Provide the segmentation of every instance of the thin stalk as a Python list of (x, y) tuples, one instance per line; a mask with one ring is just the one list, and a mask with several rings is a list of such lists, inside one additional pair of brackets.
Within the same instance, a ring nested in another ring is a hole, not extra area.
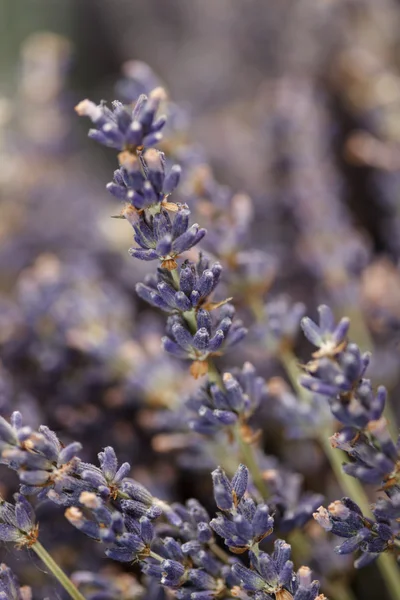
[(379, 569), (389, 592), (390, 597), (394, 600), (400, 600), (400, 574), (398, 564), (393, 555), (385, 553), (378, 558), (377, 563)]
[(224, 385), (223, 380), (215, 364), (212, 359), (208, 359), (208, 378), (210, 382), (210, 383), (214, 383), (218, 385), (218, 387), (222, 390), (224, 390)]
[(335, 598), (338, 600), (357, 600), (354, 594), (349, 588), (344, 581), (331, 581), (325, 583), (326, 592), (328, 593), (331, 598)]
[(239, 447), (240, 454), (242, 458), (243, 463), (248, 467), (255, 485), (264, 500), (270, 496), (268, 487), (263, 477), (255, 456), (252, 446), (244, 441), (238, 426), (234, 427), (234, 435)]
[(291, 350), (285, 349), (278, 354), (277, 357), (281, 363), (288, 377), (293, 388), (296, 392), (300, 398), (305, 400), (310, 395), (308, 391), (303, 388), (299, 382), (299, 374), (300, 374), (298, 361), (295, 355)]
[(170, 271), (170, 272), (174, 282), (176, 289), (179, 290), (180, 288), (180, 282), (179, 273), (177, 268), (174, 269)]
[(163, 562), (165, 559), (163, 557), (156, 553), (152, 551), (150, 551), (149, 554), (149, 556), (160, 562)]
[(230, 563), (230, 556), (219, 546), (214, 542), (209, 545), (210, 550), (211, 550), (216, 557), (220, 559), (223, 563), (228, 564)]
[(73, 583), (58, 565), (51, 556), (40, 543), (41, 542), (37, 542), (31, 546), (32, 550), (37, 554), (42, 561), (55, 577), (73, 600), (85, 600), (84, 596), (80, 593)]
[(339, 317), (347, 316), (350, 320), (349, 338), (355, 342), (360, 348), (362, 352), (373, 350), (373, 341), (371, 335), (359, 308), (353, 305), (345, 305), (340, 312)]
[[(363, 513), (368, 517), (372, 516), (370, 505), (364, 490), (359, 481), (345, 474), (342, 470), (343, 456), (339, 450), (332, 448), (329, 439), (332, 432), (324, 428), (321, 432), (317, 432), (317, 438), (323, 448), (338, 482), (344, 492), (348, 496), (359, 505)], [(392, 555), (386, 553), (381, 555), (377, 563), (389, 593), (392, 600), (400, 600), (400, 571), (396, 562)], [(289, 350), (282, 356), (281, 361), (293, 386), (297, 391), (298, 387), (298, 378), (299, 372), (297, 367), (297, 375), (294, 367), (297, 363), (294, 355), (289, 357)], [(304, 396), (303, 390), (300, 390), (299, 394)]]

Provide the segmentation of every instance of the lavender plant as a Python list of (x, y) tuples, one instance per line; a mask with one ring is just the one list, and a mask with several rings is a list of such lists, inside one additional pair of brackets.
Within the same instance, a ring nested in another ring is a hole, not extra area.
[[(348, 539), (339, 548), (339, 553), (363, 552), (356, 566), (363, 566), (385, 551), (398, 552), (397, 448), (390, 438), (382, 413), (386, 396), (382, 388), (374, 395), (370, 382), (363, 377), (369, 361), (354, 344), (347, 344), (348, 320), (342, 320), (337, 327), (328, 308), (322, 308), (320, 327), (303, 319), (304, 332), (319, 349), (305, 368), (309, 375), (301, 381), (312, 393), (327, 396), (333, 415), (347, 427), (335, 438), (335, 444), (348, 452), (354, 462), (345, 469), (349, 475), (374, 484), (382, 481), (388, 498), (377, 502), (372, 520), (349, 498), (331, 504), (328, 510), (318, 508), (323, 498), (310, 492), (302, 493), (299, 478), (266, 455), (257, 443), (261, 435), (254, 425), (259, 407), (266, 399), (267, 386), (251, 364), (224, 373), (219, 360), (244, 339), (247, 332), (223, 286), (226, 259), (213, 262), (194, 248), (206, 237), (206, 229), (190, 222), (191, 212), (187, 203), (175, 200), (181, 169), (176, 165), (168, 166), (168, 157), (154, 147), (160, 142), (166, 119), (157, 114), (166, 94), (158, 87), (147, 97), (142, 95), (132, 108), (114, 101), (112, 111), (103, 103), (98, 106), (86, 99), (77, 106), (78, 114), (89, 117), (95, 126), (88, 135), (105, 146), (118, 150), (119, 167), (107, 189), (123, 203), (120, 216), (132, 225), (136, 245), (129, 250), (133, 259), (157, 263), (156, 272), (137, 285), (138, 297), (168, 314), (162, 345), (166, 352), (190, 364), (190, 373), (204, 383), (184, 404), (183, 413), (191, 429), (217, 445), (227, 436), (235, 461), (220, 465), (212, 473), (213, 494), (218, 511), (214, 519), (196, 498), (183, 503), (171, 503), (157, 497), (132, 477), (130, 463), (119, 464), (114, 448), (108, 446), (98, 454), (99, 466), (80, 460), (81, 444), (75, 441), (64, 446), (53, 431), (42, 425), (37, 430), (23, 424), (20, 412), (14, 412), (10, 422), (0, 417), (0, 452), (2, 464), (16, 472), (21, 486), (14, 505), (3, 501), (0, 506), (0, 539), (33, 549), (74, 600), (83, 600), (81, 589), (96, 588), (87, 592), (86, 599), (119, 598), (120, 591), (107, 582), (94, 584), (90, 575), (68, 579), (39, 542), (39, 529), (29, 497), (37, 507), (42, 501), (64, 507), (67, 521), (103, 549), (106, 556), (119, 563), (140, 565), (143, 587), (161, 586), (180, 600), (242, 599), (271, 600), (323, 600), (318, 581), (313, 581), (309, 567), (293, 568), (290, 543), (278, 537), (302, 528), (313, 513), (325, 529)], [(304, 308), (298, 304), (291, 313), (276, 306), (269, 316), (269, 327), (277, 344), (294, 336), (297, 321)], [(3, 588), (21, 600), (29, 593), (20, 590), (8, 570)], [(242, 214), (238, 211), (234, 239), (240, 239)], [(142, 591), (135, 588), (131, 594), (140, 596)]]
[(357, 567), (364, 566), (384, 552), (389, 551), (398, 555), (399, 535), (397, 507), (398, 501), (398, 440), (392, 440), (383, 412), (386, 399), (386, 390), (382, 385), (374, 392), (371, 381), (365, 377), (370, 359), (369, 353), (362, 353), (356, 344), (347, 342), (349, 319), (343, 318), (337, 325), (328, 306), (319, 306), (319, 326), (308, 318), (303, 318), (302, 325), (305, 334), (309, 341), (318, 348), (312, 359), (305, 367), (307, 374), (301, 378), (302, 385), (328, 401), (333, 415), (344, 426), (341, 431), (333, 435), (330, 441), (333, 447), (344, 451), (352, 461), (343, 465), (344, 472), (364, 483), (379, 485), (386, 496), (379, 499), (372, 509), (373, 518), (363, 512), (356, 502), (348, 497), (330, 504), (327, 510), (321, 507), (313, 516), (324, 528), (345, 540), (336, 550), (340, 553), (349, 553), (359, 550), (360, 556), (355, 563)]

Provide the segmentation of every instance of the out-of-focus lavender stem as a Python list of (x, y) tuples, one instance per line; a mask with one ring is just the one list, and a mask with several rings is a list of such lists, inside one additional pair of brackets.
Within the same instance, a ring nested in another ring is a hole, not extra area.
[(228, 554), (219, 546), (218, 546), (215, 542), (210, 545), (210, 549), (216, 557), (220, 559), (223, 563), (228, 564), (229, 564), (230, 560), (230, 558)]
[(37, 542), (31, 546), (33, 551), (37, 554), (42, 561), (55, 577), (73, 600), (85, 600), (84, 596), (80, 593), (73, 583), (57, 564), (51, 556), (40, 543), (41, 542)]
[(264, 500), (270, 496), (268, 486), (263, 478), (254, 453), (253, 448), (250, 444), (245, 442), (242, 435), (239, 427), (236, 427), (234, 431), (236, 440), (239, 448), (243, 463), (247, 466), (253, 479), (254, 484)]

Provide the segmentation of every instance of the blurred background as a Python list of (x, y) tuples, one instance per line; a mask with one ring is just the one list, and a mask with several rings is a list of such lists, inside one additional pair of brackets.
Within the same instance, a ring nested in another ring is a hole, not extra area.
[[(0, 348), (1, 354), (0, 413), (6, 416), (19, 407), (30, 424), (47, 423), (67, 441), (78, 438), (84, 445), (87, 459), (94, 460), (99, 448), (113, 443), (121, 460), (132, 462), (135, 476), (160, 496), (181, 500), (195, 495), (212, 508), (208, 472), (213, 462), (182, 434), (173, 436), (166, 425), (163, 410), (174, 408), (194, 385), (183, 366), (162, 355), (158, 347), (164, 319), (135, 298), (134, 286), (150, 268), (133, 260), (126, 253), (132, 238), (129, 224), (111, 218), (120, 210), (105, 188), (116, 165), (115, 152), (86, 139), (87, 124), (78, 119), (73, 107), (83, 98), (130, 101), (160, 83), (168, 90), (172, 140), (176, 143), (177, 157), (189, 174), (183, 188), (183, 200), (196, 198), (195, 211), (197, 221), (207, 220), (207, 204), (217, 198), (228, 207), (241, 206), (250, 223), (243, 245), (244, 253), (257, 248), (263, 260), (254, 262), (253, 287), (242, 290), (237, 280), (230, 283), (243, 320), (251, 327), (251, 309), (272, 299), (283, 313), (285, 302), (302, 303), (310, 316), (322, 300), (353, 319), (352, 333), (363, 349), (374, 349), (373, 376), (390, 389), (394, 411), (398, 413), (400, 297), (400, 26), (400, 6), (396, 0), (79, 0), (0, 0)], [(373, 566), (356, 575), (349, 560), (332, 554), (333, 542), (310, 528), (315, 547), (309, 560), (336, 600), (384, 598), (378, 572)], [(288, 467), (300, 472), (306, 487), (322, 493), (330, 500), (340, 495), (311, 434), (289, 443), (268, 409), (264, 410), (267, 449)], [(100, 552), (85, 551), (92, 546), (47, 507), (42, 522), (58, 520), (60, 526), (47, 529), (48, 543), (66, 569), (97, 568)], [(236, 365), (250, 358), (266, 378), (282, 374), (271, 335), (263, 331), (264, 350), (259, 351), (260, 330), (253, 328), (245, 351), (230, 358)], [(33, 561), (18, 562), (24, 580), (48, 593), (46, 580)], [(1, 492), (8, 496), (16, 481), (6, 472), (0, 481)], [(334, 583), (345, 579), (354, 596), (335, 595)], [(303, 341), (292, 339), (301, 360), (308, 355)], [(140, 592), (132, 587), (123, 599), (140, 598)], [(231, 204), (244, 193), (251, 200)], [(104, 566), (113, 577), (115, 566)]]

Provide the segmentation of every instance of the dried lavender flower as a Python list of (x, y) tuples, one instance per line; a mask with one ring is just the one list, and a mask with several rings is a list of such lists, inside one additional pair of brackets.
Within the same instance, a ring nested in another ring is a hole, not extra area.
[(168, 318), (166, 335), (162, 340), (163, 347), (169, 353), (181, 359), (188, 359), (193, 361), (191, 372), (195, 377), (207, 373), (208, 369), (207, 358), (224, 353), (243, 339), (248, 332), (240, 320), (234, 320), (235, 308), (230, 304), (224, 304), (218, 311), (218, 320), (206, 309), (198, 309), (192, 331), (183, 317), (175, 315)]
[(220, 467), (212, 473), (215, 500), (218, 507), (222, 512), (218, 513), (217, 517), (211, 520), (210, 525), (215, 532), (222, 537), (230, 550), (236, 554), (240, 554), (259, 544), (262, 540), (271, 535), (273, 531), (274, 519), (270, 514), (269, 507), (265, 504), (256, 504), (250, 496), (246, 495), (249, 476), (248, 469), (242, 464), (238, 468), (231, 482)]
[(135, 233), (134, 238), (139, 247), (131, 247), (129, 251), (132, 256), (138, 259), (146, 261), (158, 260), (161, 261), (161, 267), (172, 270), (177, 267), (176, 259), (183, 253), (187, 251), (197, 244), (206, 235), (206, 230), (201, 228), (196, 224), (189, 226), (189, 221), (190, 211), (186, 208), (182, 207), (176, 213), (172, 221), (167, 211), (162, 209), (158, 214), (146, 216), (145, 214), (140, 214), (138, 219), (132, 222)]
[(165, 100), (165, 91), (161, 88), (155, 88), (148, 97), (144, 95), (140, 96), (133, 109), (126, 107), (118, 101), (114, 101), (111, 110), (103, 103), (96, 105), (88, 100), (84, 100), (77, 105), (75, 109), (79, 116), (86, 116), (91, 119), (96, 128), (89, 131), (89, 137), (106, 146), (121, 150), (131, 150), (143, 146), (149, 147), (158, 143), (162, 138), (161, 131), (167, 120), (163, 117), (155, 118), (161, 103)]
[(389, 522), (381, 517), (377, 517), (375, 521), (364, 516), (357, 504), (348, 498), (342, 498), (342, 501), (336, 501), (330, 504), (327, 509), (320, 507), (314, 515), (315, 520), (327, 531), (330, 531), (340, 537), (347, 538), (343, 543), (334, 549), (340, 554), (345, 554), (352, 553), (358, 550), (361, 551), (361, 555), (355, 562), (356, 568), (361, 568), (374, 560), (383, 552), (392, 547), (394, 538), (396, 534), (392, 529)]
[(252, 570), (237, 562), (231, 569), (240, 580), (240, 587), (251, 597), (261, 600), (270, 600), (274, 598), (278, 600), (323, 600), (324, 596), (319, 594), (319, 583), (311, 580), (309, 568), (301, 567), (297, 575), (293, 572), (293, 564), (290, 560), (291, 548), (285, 541), (278, 539), (274, 545), (274, 551), (272, 555), (262, 552), (257, 555), (250, 553)]
[(215, 289), (221, 276), (222, 268), (218, 262), (210, 266), (209, 261), (200, 254), (197, 264), (186, 260), (179, 269), (179, 288), (177, 289), (176, 283), (170, 272), (166, 269), (158, 269), (156, 275), (146, 277), (145, 284), (139, 283), (136, 287), (136, 291), (141, 298), (150, 304), (167, 312), (183, 312), (190, 311), (203, 305)]
[(207, 383), (184, 402), (189, 415), (189, 425), (193, 430), (206, 435), (213, 435), (220, 429), (234, 425), (239, 422), (245, 425), (266, 397), (266, 385), (264, 379), (256, 375), (254, 367), (249, 363), (245, 363), (242, 369), (234, 371), (235, 376), (229, 373), (223, 373), (223, 380), (224, 387), (222, 390), (216, 383)]
[(375, 520), (365, 517), (357, 503), (348, 498), (330, 504), (327, 510), (321, 506), (313, 516), (326, 530), (348, 539), (336, 549), (343, 554), (360, 550), (361, 554), (355, 563), (355, 567), (362, 567), (375, 559), (381, 553), (395, 548), (399, 538), (399, 527), (395, 517), (396, 509), (390, 498), (398, 493), (398, 444), (392, 440), (386, 419), (382, 416), (386, 399), (386, 389), (381, 385), (375, 394), (370, 381), (364, 377), (369, 363), (369, 354), (362, 355), (356, 344), (347, 342), (346, 336), (349, 323), (349, 319), (344, 319), (336, 326), (330, 309), (323, 305), (320, 310), (320, 327), (308, 319), (303, 322), (303, 328), (308, 338), (320, 348), (305, 368), (309, 375), (301, 379), (301, 384), (328, 399), (333, 415), (346, 426), (331, 438), (332, 446), (346, 452), (352, 461), (342, 466), (345, 473), (365, 483), (380, 485), (390, 500), (381, 500), (372, 510)]

